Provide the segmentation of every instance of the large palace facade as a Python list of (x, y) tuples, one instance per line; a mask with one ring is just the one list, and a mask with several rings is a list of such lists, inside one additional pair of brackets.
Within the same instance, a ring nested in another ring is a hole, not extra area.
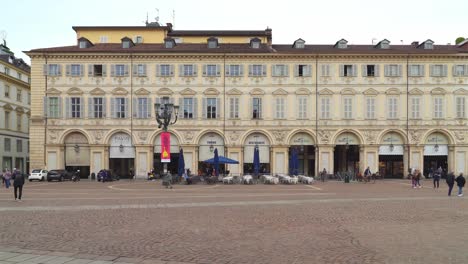
[(256, 31), (174, 31), (169, 23), (166, 27), (151, 22), (148, 26), (125, 27), (73, 27), (77, 34), (77, 44), (72, 46), (35, 49), (27, 52), (32, 61), (31, 168), (80, 168), (84, 175), (108, 168), (125, 177), (131, 168), (141, 179), (152, 168), (160, 170), (161, 132), (155, 119), (154, 104), (172, 103), (180, 107), (176, 124), (169, 126), (172, 158), (168, 168), (174, 172), (177, 168), (179, 147), (184, 149), (185, 167), (195, 172), (206, 166), (202, 161), (213, 157), (213, 149), (217, 148), (220, 154), (240, 162), (227, 167), (234, 174), (251, 172), (255, 145), (259, 148), (262, 171), (268, 173), (288, 173), (289, 157), (293, 147), (299, 152), (299, 173), (314, 175), (325, 168), (330, 174), (347, 170), (362, 172), (368, 165), (374, 172), (378, 170), (387, 177), (401, 178), (410, 167), (421, 169), (427, 175), (430, 169), (441, 167), (450, 171), (467, 173), (468, 160), (467, 104), (468, 92), (468, 45), (466, 41), (458, 45), (436, 45), (430, 40), (409, 45), (391, 45), (387, 39), (373, 45), (350, 45), (343, 39), (331, 45), (308, 45), (301, 38), (290, 44), (272, 44), (272, 29)]

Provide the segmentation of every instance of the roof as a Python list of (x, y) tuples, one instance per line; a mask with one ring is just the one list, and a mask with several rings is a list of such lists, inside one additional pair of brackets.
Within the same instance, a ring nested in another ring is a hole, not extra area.
[(252, 36), (250, 37), (259, 36), (266, 36), (271, 34), (264, 30), (244, 30), (246, 31), (238, 30), (175, 30), (173, 31), (168, 33), (168, 36), (176, 37), (189, 36)]
[(26, 72), (30, 73), (31, 68), (30, 67), (29, 65), (20, 58), (17, 58), (13, 56), (6, 54), (1, 54), (0, 56), (0, 60), (5, 62), (18, 68)]
[(409, 45), (393, 45), (386, 49), (379, 49), (372, 45), (349, 45), (344, 49), (339, 49), (331, 45), (307, 45), (302, 49), (295, 49), (289, 44), (273, 45), (261, 44), (259, 49), (252, 49), (248, 43), (242, 44), (219, 44), (219, 48), (208, 48), (206, 43), (199, 43), (195, 44), (187, 43), (179, 43), (173, 48), (165, 48), (164, 43), (158, 44), (137, 44), (129, 48), (123, 48), (120, 43), (99, 43), (87, 48), (80, 48), (76, 45), (70, 46), (35, 49), (29, 51), (29, 53), (39, 52), (56, 53), (211, 53), (229, 53), (233, 54), (244, 53), (252, 54), (259, 53), (294, 54), (375, 54), (381, 55), (432, 54), (447, 54), (468, 53), (468, 50), (455, 45), (434, 45), (434, 48), (429, 50), (416, 48)]
[(72, 28), (75, 32), (79, 30), (119, 30), (123, 29), (128, 30), (128, 29), (139, 30), (143, 30), (150, 29), (148, 30), (161, 29), (170, 29), (170, 26), (73, 26)]

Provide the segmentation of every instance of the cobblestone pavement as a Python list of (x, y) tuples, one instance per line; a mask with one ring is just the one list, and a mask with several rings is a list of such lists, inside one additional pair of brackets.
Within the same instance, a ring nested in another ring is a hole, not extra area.
[(411, 189), (407, 180), (379, 181), (374, 184), (329, 182), (312, 185), (175, 185), (174, 189), (164, 189), (159, 182), (127, 181), (99, 183), (85, 181), (56, 183), (26, 183), (23, 202), (12, 201), (12, 189), (0, 189), (0, 264), (65, 263), (69, 264), (88, 263), (163, 263), (167, 264), (196, 263), (341, 263), (345, 264), (384, 263), (468, 263), (468, 200), (464, 197), (447, 197), (447, 186), (442, 186), (439, 191), (432, 189), (428, 180), (422, 189)]

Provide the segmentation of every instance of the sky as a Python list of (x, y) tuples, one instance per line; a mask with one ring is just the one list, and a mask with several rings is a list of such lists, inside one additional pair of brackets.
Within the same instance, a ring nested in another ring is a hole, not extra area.
[(308, 44), (333, 44), (342, 38), (347, 39), (349, 44), (372, 44), (384, 39), (390, 40), (392, 44), (409, 44), (413, 41), (433, 40), (437, 44), (454, 44), (457, 37), (468, 37), (468, 24), (466, 20), (466, 13), (468, 9), (468, 0), (388, 0), (384, 1), (372, 0), (289, 0), (285, 1), (243, 0), (230, 1), (214, 0), (167, 0), (163, 1), (147, 0), (82, 0), (78, 1), (62, 0), (18, 0), (12, 1), (2, 0), (2, 10), (0, 14), (0, 38), (6, 35), (7, 46), (18, 56), (29, 63), (29, 57), (22, 52), (38, 48), (76, 45), (76, 35), (71, 26), (143, 26), (148, 13), (150, 23), (158, 16), (161, 23), (172, 22), (175, 30), (263, 30), (268, 27), (273, 29), (273, 44), (291, 44), (300, 37)]

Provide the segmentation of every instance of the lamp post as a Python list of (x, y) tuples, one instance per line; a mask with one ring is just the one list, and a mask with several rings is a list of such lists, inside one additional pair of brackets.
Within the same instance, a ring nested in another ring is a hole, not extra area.
[(437, 133), (435, 138), (436, 144), (434, 146), (434, 151), (436, 152), (440, 151), (439, 150), (438, 140)]
[(394, 135), (390, 134), (390, 144), (389, 148), (390, 152), (393, 152), (394, 150), (393, 140), (393, 136)]
[[(158, 128), (162, 128), (164, 132), (168, 132), (168, 126), (171, 125), (175, 124), (177, 121), (179, 106), (175, 105), (172, 103), (166, 103), (162, 104), (158, 102), (159, 103), (155, 103), (154, 107), (155, 111), (155, 117), (158, 124)], [(163, 162), (164, 173), (168, 172), (167, 171), (167, 162)], [(174, 120), (172, 120), (173, 118), (173, 114), (174, 116)]]

